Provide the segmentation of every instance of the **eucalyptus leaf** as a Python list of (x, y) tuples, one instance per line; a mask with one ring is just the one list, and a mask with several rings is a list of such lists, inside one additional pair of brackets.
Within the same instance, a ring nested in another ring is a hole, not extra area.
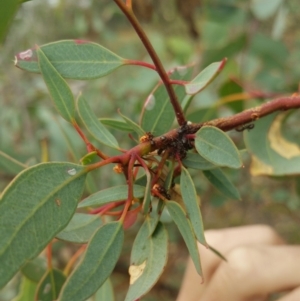
[(57, 110), (64, 119), (72, 124), (74, 122), (75, 114), (75, 103), (73, 95), (69, 87), (66, 82), (51, 63), (41, 49), (37, 49), (37, 53), (39, 61), (39, 66), (44, 80), (46, 84), (52, 99)]
[(190, 220), (187, 218), (185, 213), (181, 206), (177, 203), (173, 201), (169, 201), (165, 203), (168, 210), (168, 211), (179, 230), (185, 242), (192, 260), (198, 273), (198, 274), (202, 276), (202, 271), (200, 259), (200, 256), (197, 245), (196, 240), (192, 226)]
[(154, 210), (145, 218), (147, 218), (150, 229), (149, 232), (150, 233), (149, 236), (151, 236), (154, 232), (159, 222), (161, 215), (164, 204), (165, 203), (161, 200), (159, 200), (157, 206), (156, 210)]
[(190, 220), (196, 237), (199, 242), (207, 247), (207, 244), (204, 235), (204, 231), (203, 222), (200, 210), (200, 204), (193, 181), (188, 171), (183, 166), (181, 170), (180, 182), (180, 186), (182, 198), (184, 202), (187, 212), (188, 216)]
[(56, 269), (51, 269), (47, 271), (47, 272), (41, 280), (38, 286), (36, 293), (36, 300), (41, 301), (51, 301), (56, 300), (63, 285), (66, 279), (66, 276), (60, 270)]
[(118, 143), (116, 139), (102, 124), (98, 119), (87, 102), (81, 94), (80, 94), (78, 98), (77, 99), (77, 104), (76, 102), (78, 112), (80, 117), (86, 128), (95, 139), (106, 145), (116, 149), (119, 149)]
[(198, 93), (207, 87), (216, 77), (221, 71), (224, 67), (227, 60), (228, 59), (224, 59), (220, 62), (216, 62), (211, 64), (199, 73), (193, 80), (186, 84), (184, 86), (187, 94), (193, 95)]
[[(244, 139), (246, 147), (251, 156), (251, 162), (250, 171), (253, 176), (265, 175), (272, 176), (289, 176), (294, 175), (298, 176), (300, 173), (300, 149), (298, 139), (289, 139), (285, 134), (283, 130), (290, 112), (282, 112), (278, 113), (276, 112), (254, 122), (256, 127), (250, 131), (244, 131)], [(293, 117), (297, 120), (298, 116)], [(292, 114), (289, 118), (293, 118)]]
[(102, 226), (93, 236), (89, 243), (83, 258), (78, 265), (73, 271), (65, 283), (65, 284), (57, 301), (83, 301), (96, 292), (109, 276), (114, 268), (119, 257), (123, 246), (124, 234), (122, 223), (118, 222), (112, 222)]
[(23, 276), (21, 279), (20, 289), (19, 290), (18, 295), (11, 301), (25, 301), (34, 300), (35, 294), (37, 287), (37, 283), (34, 282), (27, 278)]
[(109, 277), (104, 283), (98, 290), (94, 296), (93, 301), (115, 301), (113, 287)]
[(203, 171), (203, 172), (205, 176), (214, 187), (216, 188), (223, 194), (227, 197), (231, 199), (235, 199), (240, 200), (241, 198), (239, 193), (235, 186), (234, 186), (221, 169), (217, 168), (216, 169)]
[(148, 219), (146, 219), (139, 231), (137, 236), (134, 242), (131, 255), (129, 272), (130, 276), (130, 285), (125, 301), (135, 301), (148, 292), (156, 282), (162, 273), (167, 262), (167, 254), (168, 238), (167, 233), (162, 223), (159, 222), (153, 234), (151, 236), (151, 225)]
[[(175, 116), (174, 110), (170, 102), (169, 96), (164, 86), (160, 85), (148, 98), (145, 103), (142, 114), (141, 122), (141, 126), (145, 132), (151, 132), (153, 135), (158, 136), (163, 134), (169, 130), (174, 122)], [(185, 70), (175, 71), (170, 78), (178, 80), (189, 80), (191, 75), (192, 68), (186, 68)], [(183, 86), (177, 85), (173, 87), (178, 99), (179, 103), (181, 103), (185, 96), (185, 91)]]
[(17, 174), (26, 168), (28, 167), (24, 164), (18, 161), (0, 150), (0, 171), (2, 168), (6, 172), (10, 174), (15, 175)]
[(267, 19), (273, 15), (283, 2), (283, 0), (251, 0), (250, 3), (250, 8), (257, 19), (262, 20), (263, 20)]
[(55, 235), (61, 231), (68, 223), (75, 211), (79, 200), (83, 192), (87, 170), (82, 166), (70, 163), (55, 163), (42, 163), (29, 168), (19, 173), (3, 192), (0, 198), (0, 226), (6, 230), (0, 232), (0, 288), (4, 286), (23, 265), (29, 260), (37, 256), (52, 239)]
[[(53, 66), (64, 78), (77, 79), (85, 79), (85, 80), (97, 78), (107, 75), (125, 63), (124, 59), (118, 56), (102, 46), (92, 42), (79, 40), (64, 40), (47, 44), (40, 46), (40, 48), (46, 55)], [(30, 72), (39, 73), (40, 69), (38, 63), (37, 52), (36, 48), (32, 48), (17, 54), (15, 60), (15, 65), (20, 68)]]
[(26, 263), (21, 269), (21, 273), (27, 278), (34, 282), (38, 283), (46, 272), (46, 262), (45, 258), (38, 257)]
[(56, 238), (67, 241), (77, 243), (86, 243), (90, 240), (94, 233), (102, 224), (101, 220), (98, 215), (94, 215), (81, 213), (75, 213), (75, 214), (70, 221), (66, 228), (56, 235)]
[(137, 133), (139, 137), (140, 137), (144, 135), (145, 135), (145, 131), (137, 124), (129, 118), (124, 115), (120, 112), (120, 109), (118, 112), (119, 114), (132, 129), (133, 131)]
[(3, 0), (1, 1), (0, 20), (0, 43), (2, 44), (4, 41), (7, 33), (16, 13), (19, 7), (19, 0)]
[(108, 127), (110, 127), (114, 129), (126, 132), (133, 132), (133, 131), (132, 127), (125, 122), (124, 122), (120, 120), (109, 118), (99, 118), (99, 121), (104, 125)]
[(216, 165), (222, 166), (226, 166), (232, 168), (240, 168), (242, 165), (242, 163), (239, 152), (235, 145), (228, 135), (219, 129), (215, 127), (211, 126), (203, 126), (196, 134), (195, 143), (195, 147), (199, 154), (207, 160)]
[(145, 213), (146, 215), (149, 211), (151, 202), (151, 196), (152, 180), (151, 175), (149, 171), (147, 171), (146, 174), (147, 179), (147, 183), (145, 189), (143, 203), (142, 207), (144, 215)]
[[(105, 189), (97, 192), (84, 199), (83, 201), (79, 203), (78, 208), (83, 208), (93, 206), (99, 206), (112, 202), (117, 201), (126, 200), (128, 196), (128, 185), (119, 185), (121, 186), (116, 186)], [(143, 197), (145, 193), (145, 187), (137, 185), (133, 185), (133, 193), (134, 197), (139, 198)]]
[(188, 153), (186, 157), (183, 159), (182, 163), (188, 168), (196, 169), (201, 170), (208, 170), (216, 168), (216, 165), (208, 161), (202, 157), (202, 156), (197, 153)]
[(95, 151), (91, 151), (93, 152), (88, 153), (83, 157), (80, 159), (81, 164), (84, 165), (88, 165), (94, 163), (92, 162), (96, 163), (96, 160), (99, 158), (97, 152)]

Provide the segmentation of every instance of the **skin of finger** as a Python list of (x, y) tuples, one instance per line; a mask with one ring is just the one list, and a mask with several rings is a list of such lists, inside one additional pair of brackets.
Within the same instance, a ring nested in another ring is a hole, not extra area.
[(297, 288), (287, 294), (283, 297), (277, 300), (278, 301), (299, 301), (300, 299), (300, 287)]
[[(197, 300), (206, 301), (215, 301), (224, 300), (225, 295), (227, 300), (233, 301), (250, 300), (264, 300), (269, 294), (294, 288), (300, 286), (300, 264), (299, 260), (300, 254), (300, 246), (262, 246), (255, 245), (236, 248), (228, 254), (228, 263), (221, 263), (204, 291), (202, 296)], [(300, 300), (299, 296), (297, 301)]]
[[(248, 226), (229, 228), (218, 230), (209, 230), (205, 232), (206, 239), (209, 244), (226, 256), (231, 250), (238, 246), (248, 244), (254, 244), (271, 245), (282, 244), (284, 243), (281, 237), (271, 227), (264, 225), (251, 225), (253, 226)], [(212, 252), (203, 246), (199, 244), (199, 250), (201, 258), (202, 267), (204, 274), (204, 284), (200, 286), (201, 280), (190, 258), (188, 261), (187, 268), (177, 300), (178, 301), (193, 301), (198, 300), (201, 295), (202, 295), (214, 272), (222, 260)]]

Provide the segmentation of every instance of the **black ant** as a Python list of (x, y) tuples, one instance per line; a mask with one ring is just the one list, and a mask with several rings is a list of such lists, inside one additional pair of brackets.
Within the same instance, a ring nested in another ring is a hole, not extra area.
[(247, 124), (239, 126), (236, 128), (234, 129), (238, 132), (242, 132), (247, 129), (249, 131), (255, 127), (255, 126), (252, 122), (251, 124)]

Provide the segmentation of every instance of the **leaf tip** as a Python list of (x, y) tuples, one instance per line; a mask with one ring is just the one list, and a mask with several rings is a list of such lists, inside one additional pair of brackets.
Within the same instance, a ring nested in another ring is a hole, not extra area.
[(26, 50), (21, 52), (16, 55), (15, 56), (14, 65), (17, 66), (20, 60), (21, 61), (31, 61), (35, 60), (34, 55), (33, 49), (28, 49)]
[(224, 67), (228, 59), (227, 58), (226, 56), (225, 58), (222, 59), (224, 60), (222, 60), (218, 69), (218, 72), (220, 72)]

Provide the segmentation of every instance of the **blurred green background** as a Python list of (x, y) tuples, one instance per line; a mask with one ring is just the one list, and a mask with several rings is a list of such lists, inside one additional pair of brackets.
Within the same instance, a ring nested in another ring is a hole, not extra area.
[[(299, 26), (300, 8), (298, 0), (254, 0), (250, 1), (236, 0), (133, 0), (134, 9), (167, 70), (194, 62), (196, 73), (209, 64), (227, 57), (228, 62), (223, 72), (210, 87), (195, 97), (188, 112), (188, 119), (196, 122), (220, 116), (227, 116), (258, 104), (267, 99), (282, 95), (290, 95), (298, 91), (300, 74), (300, 33)], [(85, 147), (73, 129), (57, 115), (53, 107), (41, 76), (24, 72), (14, 67), (14, 55), (31, 47), (62, 39), (86, 39), (100, 44), (125, 58), (150, 61), (144, 48), (128, 22), (111, 0), (52, 0), (44, 1), (32, 0), (21, 5), (0, 51), (0, 149), (24, 163), (33, 164), (41, 161), (44, 144), (49, 148), (49, 161), (76, 161), (85, 154)], [(192, 171), (202, 203), (202, 211), (206, 229), (256, 223), (271, 224), (289, 243), (299, 243), (300, 207), (298, 178), (294, 176), (282, 178), (252, 177), (249, 171), (250, 158), (244, 154), (245, 169), (235, 171), (226, 171), (241, 193), (242, 201), (238, 202), (226, 199), (214, 189), (200, 172)], [(88, 82), (80, 81), (68, 81), (75, 95), (82, 91), (99, 117), (119, 118), (117, 109), (137, 122), (145, 100), (159, 79), (153, 71), (137, 67), (123, 67), (106, 77)], [(162, 277), (155, 287), (143, 300), (175, 300), (184, 270), (187, 253), (183, 241), (172, 224), (167, 224), (170, 234), (169, 263)], [(117, 293), (117, 300), (122, 300), (128, 285), (127, 271), (132, 241), (136, 234), (137, 226), (127, 232), (127, 243), (112, 280)], [(95, 173), (88, 190), (93, 191), (123, 182), (123, 178), (112, 173), (111, 166)], [(57, 264), (63, 266), (70, 256), (72, 247), (58, 244), (56, 251), (58, 255)], [(13, 177), (12, 173), (0, 165), (0, 192)], [(130, 148), (135, 143), (122, 133), (113, 130), (123, 148)], [(11, 300), (18, 282), (14, 281), (0, 296), (1, 301)], [(240, 148), (244, 148), (241, 134), (232, 130), (230, 134)], [(299, 133), (299, 118), (286, 130), (290, 133)], [(215, 105), (223, 101), (223, 105)]]

